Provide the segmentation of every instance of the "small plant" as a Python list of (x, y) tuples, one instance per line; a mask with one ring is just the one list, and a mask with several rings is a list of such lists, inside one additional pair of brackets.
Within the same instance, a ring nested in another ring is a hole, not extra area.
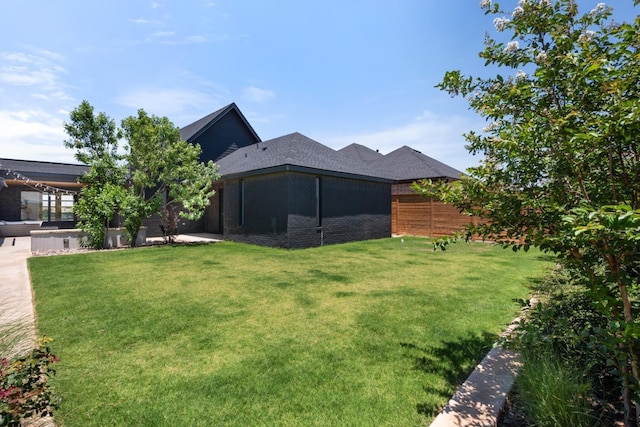
[(53, 410), (58, 407), (58, 399), (54, 394), (48, 382), (49, 378), (56, 373), (51, 365), (58, 361), (57, 357), (51, 353), (48, 343), (50, 339), (42, 338), (35, 349), (25, 356), (13, 358), (0, 358), (0, 426), (19, 426), (23, 420), (36, 417), (43, 417), (52, 415)]
[(536, 426), (544, 427), (561, 426), (572, 426), (576, 427), (597, 425), (597, 419), (593, 418), (591, 414), (590, 398), (592, 389), (587, 372), (576, 366), (569, 361), (559, 359), (554, 353), (548, 352), (541, 353), (527, 353), (524, 357), (524, 365), (517, 378), (517, 383), (524, 411), (534, 421)]

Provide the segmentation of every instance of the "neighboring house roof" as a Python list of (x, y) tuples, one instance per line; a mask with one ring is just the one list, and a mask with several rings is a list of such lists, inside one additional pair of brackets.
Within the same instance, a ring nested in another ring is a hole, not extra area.
[(411, 181), (421, 179), (451, 178), (458, 179), (463, 175), (463, 173), (441, 162), (423, 154), (420, 152), (407, 146), (404, 146), (396, 150), (387, 154), (380, 158), (369, 163), (369, 166), (378, 170), (382, 176), (398, 181)]
[(35, 181), (49, 181), (72, 182), (77, 182), (78, 178), (89, 170), (89, 166), (81, 164), (58, 163), (50, 162), (26, 160), (4, 159), (0, 159), (0, 174), (7, 179), (12, 179), (16, 178), (16, 174)]
[(383, 155), (377, 151), (363, 145), (355, 143), (349, 145), (337, 151), (353, 159), (368, 163), (369, 162), (380, 159)]
[(191, 142), (227, 114), (233, 110), (236, 111), (246, 126), (250, 131), (257, 141), (261, 141), (259, 137), (235, 103), (232, 103), (184, 127), (180, 129), (180, 133), (183, 140)]
[(303, 135), (299, 133), (293, 133), (278, 138), (241, 148), (219, 160), (218, 165), (222, 176), (227, 178), (287, 170), (303, 171), (315, 173), (321, 172), (328, 175), (353, 176), (379, 181), (390, 181), (370, 168), (365, 163), (353, 159)]

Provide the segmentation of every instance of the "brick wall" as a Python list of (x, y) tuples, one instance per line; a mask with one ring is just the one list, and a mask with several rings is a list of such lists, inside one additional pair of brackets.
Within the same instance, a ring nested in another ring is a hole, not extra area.
[(26, 189), (19, 186), (12, 185), (8, 187), (0, 189), (0, 220), (13, 221), (19, 221), (21, 218), (21, 190)]
[(243, 206), (245, 219), (241, 222), (241, 180), (225, 180), (223, 199), (224, 233), (225, 239), (267, 246), (287, 247), (287, 234), (288, 182), (287, 175), (282, 173), (243, 178), (244, 188)]
[(203, 216), (203, 231), (209, 233), (222, 234), (223, 231), (221, 213), (221, 199), (222, 185), (220, 182), (216, 182), (213, 187), (215, 192), (214, 196), (210, 200), (209, 206), (207, 207)]
[(391, 236), (390, 205), (390, 188), (388, 184), (324, 176), (320, 176), (320, 226), (316, 212), (316, 175), (290, 172), (244, 179), (245, 205), (245, 224), (239, 225), (240, 209), (240, 180), (226, 181), (224, 192), (225, 239), (262, 245), (295, 248), (315, 247), (321, 245), (387, 237)]
[(288, 198), (289, 208), (287, 221), (288, 225), (287, 248), (301, 248), (321, 246), (321, 235), (319, 230), (316, 225), (316, 180), (317, 176), (309, 174), (293, 173), (288, 173)]
[(323, 216), (322, 220), (323, 238), (323, 244), (330, 244), (390, 237), (391, 233), (391, 196), (389, 184), (330, 177), (323, 180)]

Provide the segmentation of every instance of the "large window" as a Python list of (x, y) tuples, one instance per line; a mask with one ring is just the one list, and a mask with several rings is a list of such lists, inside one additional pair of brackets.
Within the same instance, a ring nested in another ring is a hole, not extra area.
[(21, 220), (57, 221), (74, 221), (73, 209), (74, 199), (73, 195), (58, 193), (43, 193), (31, 191), (23, 191), (21, 194)]

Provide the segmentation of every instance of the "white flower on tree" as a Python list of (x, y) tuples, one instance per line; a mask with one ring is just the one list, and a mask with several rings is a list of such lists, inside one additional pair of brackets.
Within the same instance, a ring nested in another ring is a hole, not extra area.
[(511, 21), (507, 18), (495, 18), (494, 21), (494, 25), (497, 31), (500, 32), (504, 31), (507, 27), (507, 26)]
[(504, 52), (513, 52), (518, 50), (519, 49), (519, 45), (518, 41), (510, 41), (506, 46), (504, 50), (506, 51)]
[(519, 70), (516, 74), (515, 78), (517, 82), (519, 81), (523, 81), (527, 79), (527, 73), (521, 70)]
[(607, 4), (600, 2), (602, 3), (598, 3), (595, 8), (590, 11), (591, 16), (592, 15), (596, 15), (604, 12), (609, 10), (610, 8), (605, 5)]
[(595, 36), (595, 32), (590, 30), (586, 30), (579, 36), (578, 41), (581, 43), (587, 43), (593, 40), (594, 36)]
[(548, 58), (547, 52), (543, 50), (536, 55), (536, 62), (539, 63), (545, 63)]

